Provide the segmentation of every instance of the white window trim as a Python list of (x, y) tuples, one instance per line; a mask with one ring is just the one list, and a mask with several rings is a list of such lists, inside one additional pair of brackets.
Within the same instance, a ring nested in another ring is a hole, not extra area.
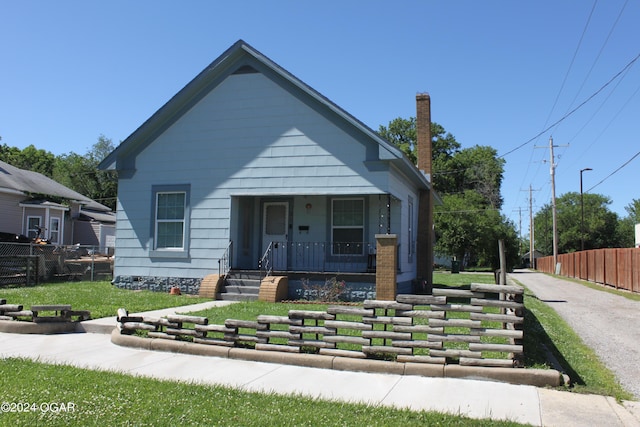
[[(48, 238), (51, 242), (53, 244), (60, 244), (60, 237), (61, 237), (63, 221), (58, 217), (50, 217), (49, 222), (49, 229)], [(53, 239), (51, 234), (55, 232), (57, 234), (57, 238)], [(53, 225), (56, 221), (58, 225), (57, 230), (55, 230)]]
[[(184, 185), (157, 185), (152, 187), (151, 219), (152, 218), (150, 231), (151, 235), (150, 256), (160, 258), (188, 258), (189, 254), (190, 219), (190, 185), (186, 184)], [(158, 225), (159, 221), (157, 217), (158, 201), (159, 194), (174, 194), (181, 193), (185, 195), (184, 208), (184, 217), (180, 220), (160, 220), (160, 222), (181, 222), (183, 226), (182, 247), (160, 248), (157, 247)]]
[[(33, 215), (29, 215), (31, 216), (27, 216), (26, 229), (26, 236), (30, 238), (31, 239), (33, 239), (37, 237), (37, 230), (35, 229), (29, 228), (30, 226), (30, 220), (33, 219), (38, 219), (38, 226), (42, 227), (43, 216)], [(36, 234), (33, 236), (29, 235), (32, 231)], [(42, 236), (43, 238), (46, 236)]]
[[(345, 198), (331, 198), (331, 209), (330, 213), (331, 219), (331, 227), (330, 231), (331, 235), (331, 256), (345, 256), (364, 255), (365, 233), (365, 226), (366, 220), (365, 216), (366, 212), (365, 205), (365, 199), (362, 197), (349, 197)], [(333, 224), (334, 216), (334, 203), (337, 201), (348, 201), (350, 200), (357, 200), (362, 201), (362, 214), (363, 222), (361, 226), (337, 226)], [(357, 228), (362, 228), (362, 247), (360, 253), (350, 253), (348, 254), (334, 253), (334, 244), (333, 237), (335, 229), (354, 229)]]

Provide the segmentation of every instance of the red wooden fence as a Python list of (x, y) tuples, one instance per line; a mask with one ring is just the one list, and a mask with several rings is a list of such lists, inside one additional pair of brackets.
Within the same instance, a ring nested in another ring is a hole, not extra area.
[[(560, 275), (595, 282), (630, 291), (640, 293), (640, 248), (620, 248), (616, 249), (597, 249), (558, 255), (558, 262), (560, 266)], [(537, 270), (548, 273), (555, 273), (552, 256), (537, 258), (536, 263)]]

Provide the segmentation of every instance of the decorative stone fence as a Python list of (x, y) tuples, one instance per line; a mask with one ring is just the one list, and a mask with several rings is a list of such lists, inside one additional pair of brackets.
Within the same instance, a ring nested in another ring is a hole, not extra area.
[(32, 305), (29, 310), (25, 310), (23, 305), (17, 304), (7, 304), (6, 299), (0, 299), (0, 332), (30, 333), (39, 334), (71, 332), (76, 329), (76, 323), (80, 321), (89, 320), (91, 316), (89, 311), (81, 310), (72, 310), (71, 305)]
[(258, 352), (309, 353), (343, 358), (396, 360), (396, 362), (440, 365), (453, 364), (471, 366), (508, 368), (520, 366), (523, 352), (523, 287), (508, 285), (471, 284), (469, 289), (449, 288), (433, 289), (433, 295), (397, 295), (395, 301), (367, 300), (360, 306), (329, 306), (326, 311), (290, 310), (287, 316), (260, 315), (253, 321), (228, 319), (221, 325), (210, 325), (205, 317), (178, 315), (156, 318), (129, 316), (125, 309), (118, 310), (118, 330), (121, 335), (132, 335), (144, 330), (148, 338), (215, 346), (248, 348)]

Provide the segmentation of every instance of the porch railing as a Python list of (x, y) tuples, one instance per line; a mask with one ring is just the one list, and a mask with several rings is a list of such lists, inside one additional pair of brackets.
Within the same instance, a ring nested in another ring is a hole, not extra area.
[(219, 265), (219, 276), (226, 276), (231, 268), (232, 262), (231, 258), (232, 254), (233, 245), (233, 241), (229, 241), (228, 245), (225, 251), (222, 256), (218, 261)]
[(274, 242), (270, 242), (268, 246), (263, 255), (259, 261), (259, 268), (261, 272), (261, 277), (266, 277), (270, 275), (272, 271), (273, 261), (273, 247), (276, 246)]
[(274, 271), (299, 271), (356, 273), (375, 272), (376, 264), (376, 244), (367, 242), (274, 242), (270, 243), (261, 260), (261, 268), (267, 275)]

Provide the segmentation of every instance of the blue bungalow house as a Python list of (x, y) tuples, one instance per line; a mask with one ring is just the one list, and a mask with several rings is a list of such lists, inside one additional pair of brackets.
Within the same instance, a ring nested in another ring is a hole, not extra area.
[(140, 281), (160, 290), (168, 283), (194, 292), (206, 276), (226, 271), (263, 269), (283, 275), (298, 272), (372, 273), (376, 268), (376, 235), (397, 235), (397, 281), (399, 293), (417, 279), (430, 280), (432, 264), (432, 240), (430, 167), (429, 95), (418, 96), (418, 116), (421, 102), (426, 99), (426, 132), (418, 156), (429, 157), (428, 164), (419, 170), (397, 147), (240, 39), (199, 74), (124, 141), (101, 163), (100, 168), (119, 172), (114, 281), (115, 285)]

